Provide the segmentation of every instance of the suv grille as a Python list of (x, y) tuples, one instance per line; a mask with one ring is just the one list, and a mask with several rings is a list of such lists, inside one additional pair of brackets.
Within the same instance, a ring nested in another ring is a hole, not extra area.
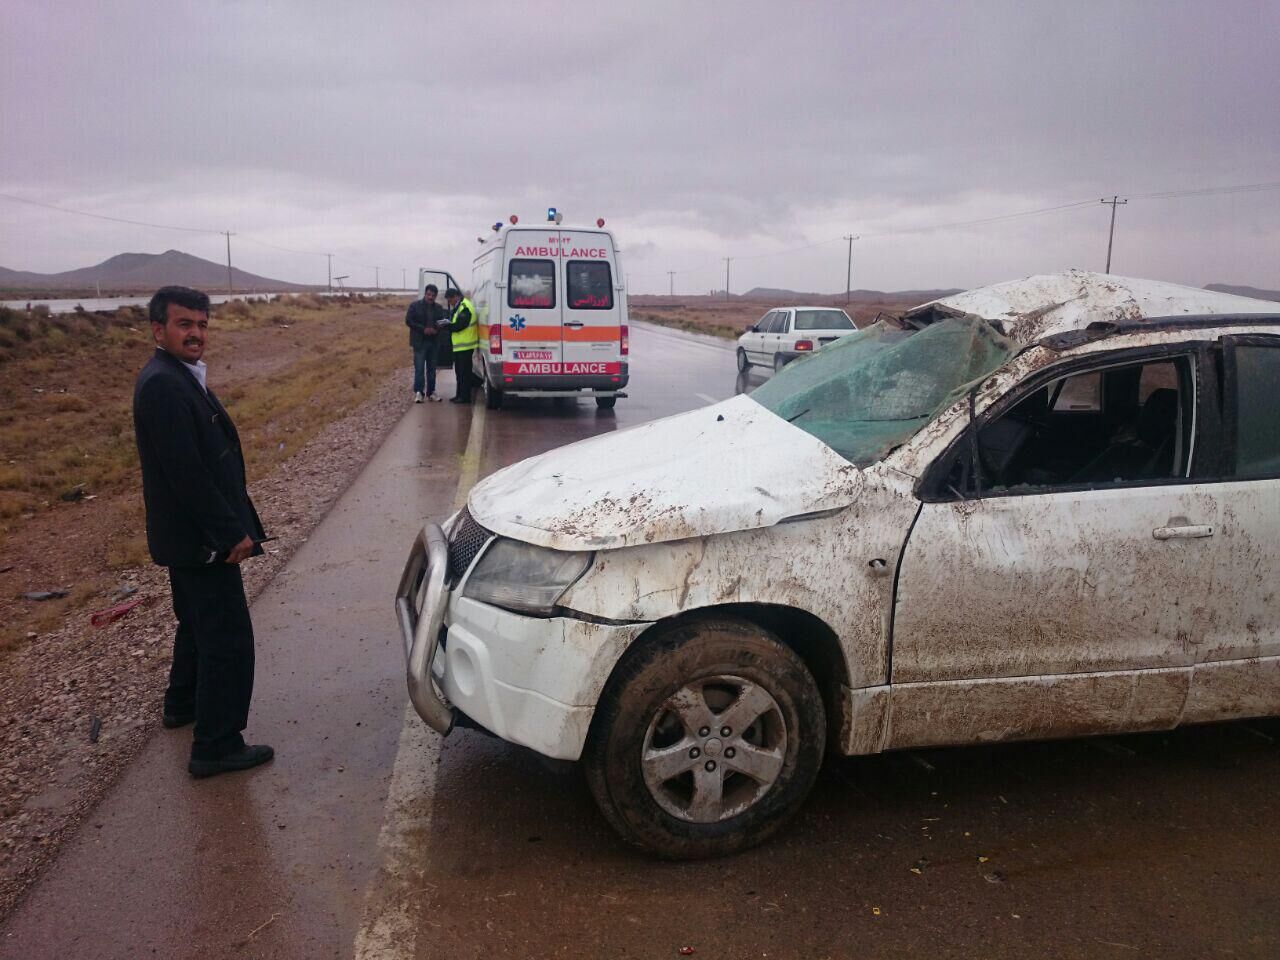
[(448, 581), (452, 584), (456, 584), (475, 558), (479, 551), (492, 536), (491, 532), (479, 525), (465, 506), (455, 526), (448, 545)]

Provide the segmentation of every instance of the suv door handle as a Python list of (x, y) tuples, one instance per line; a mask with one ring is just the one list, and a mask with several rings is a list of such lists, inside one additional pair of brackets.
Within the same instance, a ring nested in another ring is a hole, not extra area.
[(1214, 532), (1212, 525), (1183, 525), (1179, 526), (1167, 526), (1155, 528), (1152, 536), (1157, 540), (1185, 539), (1204, 538), (1213, 536)]

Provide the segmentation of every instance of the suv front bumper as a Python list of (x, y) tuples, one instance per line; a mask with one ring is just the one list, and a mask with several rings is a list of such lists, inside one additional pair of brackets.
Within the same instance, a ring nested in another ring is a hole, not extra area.
[(442, 734), (448, 734), (454, 725), (455, 711), (444, 700), (434, 685), (430, 669), (437, 650), (448, 598), (445, 582), (448, 564), (448, 541), (439, 524), (428, 523), (419, 531), (402, 574), (395, 601), (397, 616), (406, 649), (408, 691), (415, 710), (428, 725)]
[(429, 726), (445, 735), (453, 728), (458, 712), (499, 737), (557, 759), (576, 760), (580, 756), (595, 708), (606, 682), (620, 656), (650, 623), (602, 624), (569, 617), (536, 617), (519, 614), (461, 595), (466, 578), (451, 592), (446, 588), (447, 538), (438, 524), (427, 524), (416, 538), (395, 599), (406, 650), (408, 691), (415, 710)]

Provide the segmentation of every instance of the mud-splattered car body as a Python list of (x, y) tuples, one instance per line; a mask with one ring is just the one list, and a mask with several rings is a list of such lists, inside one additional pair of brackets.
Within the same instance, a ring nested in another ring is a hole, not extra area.
[[(455, 708), (500, 735), (555, 757), (577, 759), (588, 740), (597, 706), (626, 651), (675, 624), (712, 616), (753, 623), (799, 655), (821, 690), (830, 744), (847, 755), (918, 746), (1168, 728), (1184, 723), (1280, 713), (1280, 448), (1274, 429), (1244, 409), (1280, 368), (1280, 305), (1159, 283), (1072, 272), (984, 288), (928, 304), (796, 363), (752, 395), (567, 447), (502, 470), (477, 486), (447, 535), (478, 542), (439, 597), (442, 641), (433, 655), (435, 681)], [(582, 561), (551, 606), (534, 617), (468, 596), (468, 581), (494, 544), (507, 540)], [(840, 350), (868, 370), (855, 378), (839, 373)]]

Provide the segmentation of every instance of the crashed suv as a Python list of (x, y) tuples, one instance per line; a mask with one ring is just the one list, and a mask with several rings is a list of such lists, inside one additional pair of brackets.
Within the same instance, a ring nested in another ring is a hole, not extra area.
[(762, 840), (802, 804), (827, 750), (850, 755), (905, 748), (1133, 731), (1280, 713), (1280, 484), (1280, 305), (1149, 281), (1070, 271), (974, 290), (884, 320), (794, 363), (751, 395), (571, 445), (508, 467), (475, 486), (463, 511), (420, 532), (397, 594), (413, 705), (442, 734), (461, 718), (551, 757), (581, 760), (604, 817), (629, 841), (669, 858), (724, 855)]

